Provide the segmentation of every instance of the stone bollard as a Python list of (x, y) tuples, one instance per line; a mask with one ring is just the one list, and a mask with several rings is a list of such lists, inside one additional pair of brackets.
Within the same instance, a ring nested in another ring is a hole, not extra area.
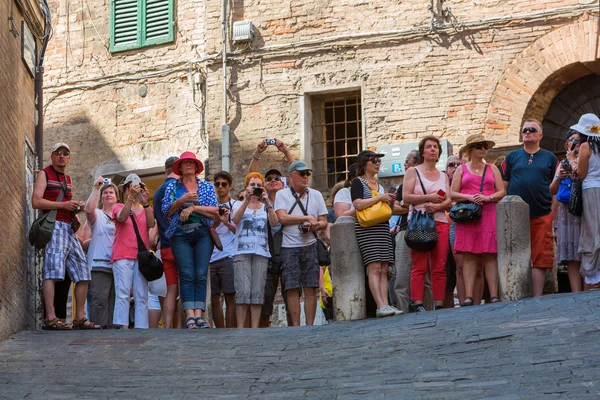
[(497, 234), (499, 286), (499, 294), (501, 301), (515, 301), (532, 296), (531, 255), (530, 239), (529, 206), (518, 196), (505, 196), (497, 205)]
[(356, 238), (354, 229), (355, 221), (353, 217), (342, 216), (330, 227), (331, 247), (331, 258), (332, 262), (331, 269), (333, 288), (333, 302), (336, 321), (360, 320), (366, 318), (365, 270)]

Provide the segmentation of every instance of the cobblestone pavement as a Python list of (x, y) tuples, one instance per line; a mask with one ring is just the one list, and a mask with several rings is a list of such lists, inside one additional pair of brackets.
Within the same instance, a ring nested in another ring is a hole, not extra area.
[[(0, 399), (100, 399), (123, 398), (180, 399), (206, 398), (223, 399), (283, 399), (305, 398), (344, 399), (483, 399), (507, 400), (520, 399), (600, 399), (600, 291), (579, 293), (555, 295), (513, 303), (505, 303), (347, 323), (338, 323), (320, 327), (276, 328), (257, 330), (147, 330), (84, 332), (23, 332), (0, 344)], [(119, 344), (125, 340), (133, 340), (133, 344)]]

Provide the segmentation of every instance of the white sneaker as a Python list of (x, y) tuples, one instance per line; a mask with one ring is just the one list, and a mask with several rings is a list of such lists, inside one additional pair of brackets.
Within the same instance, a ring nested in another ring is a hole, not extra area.
[(393, 311), (395, 315), (401, 315), (405, 313), (401, 310), (400, 310), (393, 306), (389, 305), (390, 306), (385, 306), (387, 307)]
[(376, 316), (377, 318), (381, 317), (385, 317), (390, 316), (395, 314), (395, 312), (387, 306), (382, 306), (381, 308), (376, 311)]

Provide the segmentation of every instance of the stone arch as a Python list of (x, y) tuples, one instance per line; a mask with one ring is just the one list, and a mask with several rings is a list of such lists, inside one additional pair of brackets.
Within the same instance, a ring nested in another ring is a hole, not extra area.
[(555, 95), (561, 91), (566, 85), (583, 76), (594, 73), (600, 73), (599, 48), (599, 18), (585, 14), (579, 20), (561, 27), (545, 35), (534, 42), (517, 56), (503, 74), (493, 93), (487, 112), (484, 130), (486, 135), (502, 146), (519, 145), (520, 137), (519, 130), (524, 118), (534, 118), (542, 120)]

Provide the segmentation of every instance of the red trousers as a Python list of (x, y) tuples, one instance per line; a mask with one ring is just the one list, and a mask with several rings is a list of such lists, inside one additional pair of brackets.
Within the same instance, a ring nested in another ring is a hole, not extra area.
[(412, 268), (410, 280), (410, 292), (412, 301), (423, 301), (424, 286), (428, 265), (430, 266), (430, 274), (434, 301), (442, 301), (445, 299), (446, 279), (446, 264), (449, 248), (449, 223), (436, 222), (436, 226), (438, 233), (438, 241), (436, 246), (431, 252), (422, 252), (411, 250), (412, 262)]

